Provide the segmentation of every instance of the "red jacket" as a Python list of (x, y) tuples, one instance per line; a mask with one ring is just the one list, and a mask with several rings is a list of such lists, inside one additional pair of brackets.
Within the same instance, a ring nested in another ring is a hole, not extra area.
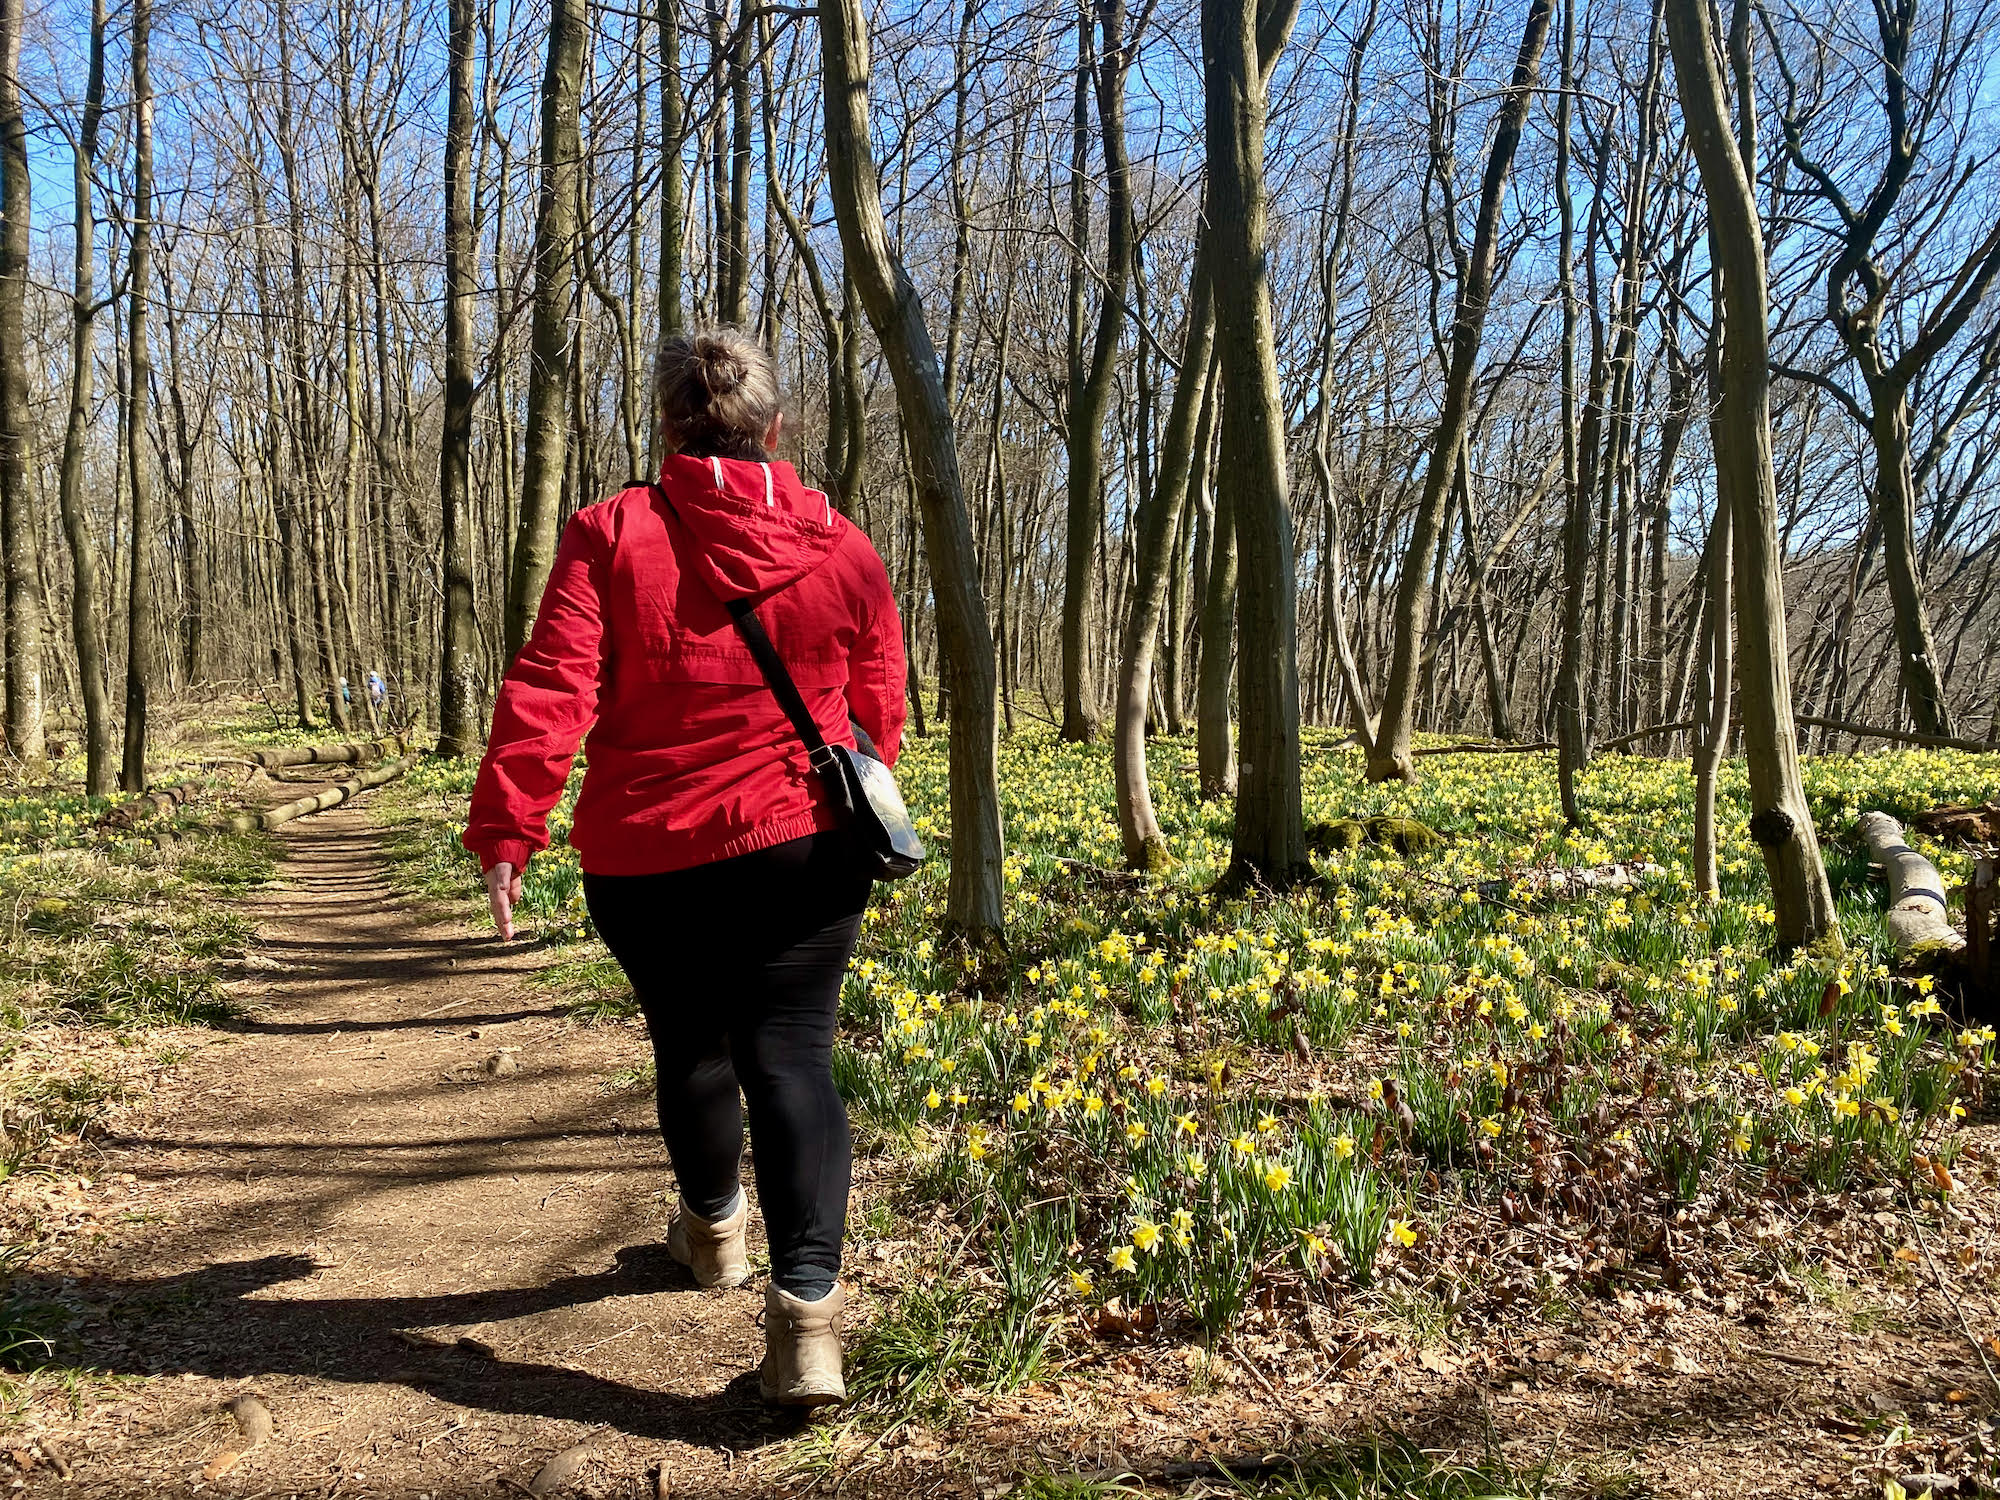
[(604, 876), (664, 872), (720, 860), (837, 825), (804, 749), (720, 601), (748, 596), (829, 743), (852, 744), (850, 712), (893, 765), (904, 720), (905, 660), (893, 594), (883, 565), (865, 534), (799, 481), (790, 464), (674, 457), (665, 461), (660, 490), (636, 486), (578, 512), (564, 532), (530, 640), (515, 659), (496, 700), (491, 738), (476, 781), (463, 843), (488, 867), (503, 860), (518, 866), (549, 843), (545, 816), (561, 795), (576, 748), (589, 731), (587, 769), (569, 837), (586, 872)]

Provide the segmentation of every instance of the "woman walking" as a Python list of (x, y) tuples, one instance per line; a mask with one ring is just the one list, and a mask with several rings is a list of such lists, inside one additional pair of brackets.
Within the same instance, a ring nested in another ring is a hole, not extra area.
[(846, 1294), (838, 1281), (850, 1169), (849, 1125), (830, 1070), (838, 995), (871, 886), (794, 728), (732, 621), (727, 604), (751, 605), (828, 743), (851, 745), (850, 714), (893, 765), (904, 718), (904, 654), (890, 583), (871, 542), (774, 455), (782, 426), (781, 398), (769, 356), (742, 332), (723, 328), (667, 343), (655, 379), (665, 458), (658, 485), (630, 488), (577, 514), (566, 527), (533, 630), (503, 682), (463, 841), (480, 858), (501, 937), (511, 938), (523, 867), (548, 841), (546, 820), (587, 730), (589, 759), (571, 830), (592, 922), (634, 986), (656, 1058), (659, 1120), (681, 1191), (667, 1245), (703, 1287), (733, 1287), (745, 1281), (748, 1201), (739, 1180), (745, 1096), (771, 1262), (761, 1393), (779, 1404), (818, 1405), (845, 1399), (838, 1325)]

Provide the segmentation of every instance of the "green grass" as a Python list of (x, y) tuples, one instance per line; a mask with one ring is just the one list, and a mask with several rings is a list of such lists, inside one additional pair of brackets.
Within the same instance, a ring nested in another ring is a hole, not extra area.
[(0, 1180), (39, 1165), (62, 1141), (80, 1138), (129, 1094), (133, 1073), (144, 1064), (134, 1043), (150, 1028), (223, 1024), (236, 1013), (222, 989), (225, 967), (252, 943), (252, 925), (235, 903), (242, 893), (268, 879), (274, 868), (270, 841), (262, 836), (196, 835), (158, 845), (142, 839), (105, 839), (96, 822), (107, 802), (57, 790), (0, 796), (0, 1054), (13, 1059), (0, 1100), (14, 1122), (0, 1151)]

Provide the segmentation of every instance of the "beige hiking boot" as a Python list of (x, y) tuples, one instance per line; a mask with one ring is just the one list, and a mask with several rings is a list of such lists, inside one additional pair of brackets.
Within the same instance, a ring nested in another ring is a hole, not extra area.
[(844, 1402), (846, 1390), (842, 1372), (842, 1352), (838, 1323), (846, 1302), (845, 1288), (837, 1284), (825, 1297), (808, 1303), (772, 1285), (766, 1288), (766, 1353), (760, 1371), (760, 1391), (765, 1401), (783, 1405), (813, 1407)]
[(673, 1258), (690, 1268), (699, 1286), (728, 1288), (741, 1285), (750, 1275), (746, 1252), (747, 1195), (739, 1188), (735, 1206), (725, 1217), (712, 1221), (702, 1219), (681, 1203), (671, 1218), (667, 1240), (668, 1249)]

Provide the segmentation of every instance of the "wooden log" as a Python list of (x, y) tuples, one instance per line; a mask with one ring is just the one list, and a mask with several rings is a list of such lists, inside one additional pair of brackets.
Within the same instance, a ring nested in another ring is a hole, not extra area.
[(1875, 738), (1936, 748), (1952, 749), (1975, 753), (1996, 753), (1996, 746), (1984, 742), (1960, 737), (1936, 735), (1913, 731), (1887, 729), (1844, 721), (1795, 714), (1795, 722), (1800, 725), (1822, 728), (1862, 738)]
[(1410, 752), (1414, 756), (1471, 753), (1531, 753), (1556, 749), (1555, 741), (1515, 742), (1478, 741), (1415, 748)]
[(353, 742), (325, 745), (270, 747), (249, 752), (257, 764), (267, 770), (300, 765), (323, 764), (368, 764), (387, 756), (399, 754), (407, 748), (401, 735), (370, 742)]
[(1884, 921), (1895, 953), (1903, 957), (1940, 952), (1955, 952), (1965, 947), (1965, 940), (1950, 922), (1942, 880), (1934, 865), (1906, 843), (1902, 824), (1886, 813), (1871, 810), (1857, 819), (1856, 830), (1867, 843), (1874, 861), (1881, 866), (1890, 889), (1890, 905)]
[(363, 771), (349, 779), (292, 802), (255, 814), (241, 814), (229, 819), (225, 826), (232, 832), (245, 832), (260, 828), (268, 831), (303, 816), (339, 805), (362, 792), (400, 777), (417, 761), (419, 755), (412, 753)]
[(202, 783), (190, 781), (174, 786), (156, 788), (107, 810), (99, 820), (99, 826), (107, 829), (130, 830), (149, 818), (178, 810), (203, 789)]
[(1593, 747), (1596, 752), (1608, 752), (1653, 736), (1674, 734), (1693, 730), (1697, 726), (1691, 721), (1676, 722), (1651, 726), (1606, 740)]

